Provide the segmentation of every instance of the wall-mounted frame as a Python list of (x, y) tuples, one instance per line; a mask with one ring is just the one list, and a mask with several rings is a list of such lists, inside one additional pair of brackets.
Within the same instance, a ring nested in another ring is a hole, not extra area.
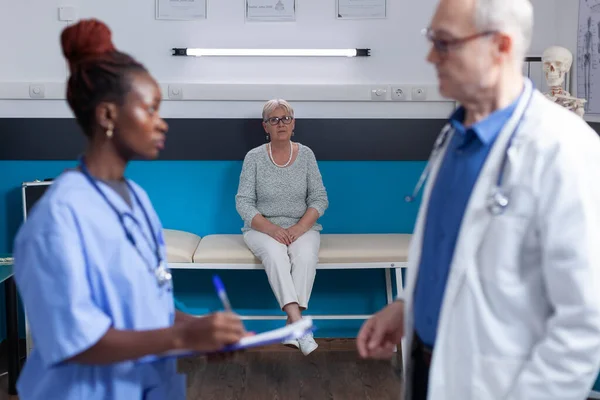
[(296, 19), (297, 4), (296, 0), (244, 0), (244, 4), (245, 20), (249, 22), (294, 22)]
[(336, 18), (342, 20), (381, 19), (387, 18), (388, 8), (387, 0), (335, 0), (336, 4)]
[(187, 0), (183, 2), (178, 0), (156, 0), (156, 14), (155, 18), (158, 20), (201, 20), (206, 19), (207, 13), (207, 0)]

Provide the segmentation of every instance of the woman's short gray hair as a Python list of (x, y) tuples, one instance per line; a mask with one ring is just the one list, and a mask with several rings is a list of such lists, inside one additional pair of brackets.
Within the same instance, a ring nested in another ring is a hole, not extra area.
[(531, 42), (533, 27), (533, 7), (530, 0), (477, 0), (477, 4), (475, 14), (475, 25), (480, 31), (495, 30), (509, 34), (514, 40), (515, 52), (515, 56), (520, 58), (514, 61), (523, 62)]
[(281, 99), (272, 99), (265, 103), (262, 113), (262, 117), (263, 121), (274, 111), (278, 108), (283, 108), (287, 114), (293, 117), (294, 113), (293, 109), (289, 103), (285, 100)]

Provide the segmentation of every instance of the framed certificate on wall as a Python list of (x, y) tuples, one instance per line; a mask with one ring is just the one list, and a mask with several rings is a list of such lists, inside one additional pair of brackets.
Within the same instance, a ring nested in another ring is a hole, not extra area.
[(378, 19), (387, 17), (387, 0), (336, 0), (336, 14), (338, 19)]
[(161, 20), (193, 20), (206, 19), (207, 9), (207, 0), (156, 0), (156, 19)]
[(269, 21), (276, 22), (295, 21), (296, 17), (296, 0), (245, 0), (245, 9), (246, 21)]

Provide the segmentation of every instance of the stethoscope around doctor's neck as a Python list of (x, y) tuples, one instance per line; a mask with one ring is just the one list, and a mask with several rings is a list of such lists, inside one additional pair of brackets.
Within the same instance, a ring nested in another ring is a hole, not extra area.
[[(525, 116), (533, 95), (530, 84), (526, 83), (526, 87), (525, 91), (527, 97), (526, 102), (523, 107), (524, 96), (517, 106), (518, 120), (508, 140), (494, 187), (492, 187), (488, 196), (487, 205), (488, 211), (493, 215), (499, 215), (503, 213), (510, 204), (510, 195), (504, 185), (504, 176), (513, 141)], [(448, 122), (434, 143), (433, 149), (426, 166), (419, 178), (412, 194), (405, 197), (405, 202), (413, 202), (419, 193), (422, 187), (429, 176), (432, 168), (446, 142), (456, 132)]]
[[(135, 249), (144, 262), (147, 264), (149, 270), (154, 276), (159, 286), (163, 286), (172, 280), (171, 274), (167, 269), (160, 253), (160, 245), (153, 230), (153, 226), (146, 210), (136, 192), (132, 187), (129, 181), (125, 181), (131, 194), (142, 211), (149, 228), (153, 241), (152, 245), (144, 233), (141, 226), (135, 217), (130, 213), (121, 213), (108, 198), (97, 183), (95, 178), (91, 175), (86, 165), (83, 157), (81, 156), (79, 166), (81, 171), (90, 183), (114, 212), (118, 218), (127, 239)], [(146, 240), (151, 248), (153, 247), (154, 253), (156, 260), (156, 267), (150, 265), (138, 247), (137, 242), (133, 234), (128, 228), (126, 223), (126, 219), (130, 219), (140, 230), (141, 234)]]

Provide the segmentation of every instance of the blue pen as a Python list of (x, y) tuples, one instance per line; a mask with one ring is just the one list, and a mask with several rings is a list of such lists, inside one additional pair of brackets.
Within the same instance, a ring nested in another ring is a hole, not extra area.
[(218, 275), (214, 275), (213, 278), (213, 283), (215, 287), (217, 293), (224, 307), (225, 311), (230, 312), (232, 312), (231, 304), (230, 303), (223, 283), (219, 277)]

